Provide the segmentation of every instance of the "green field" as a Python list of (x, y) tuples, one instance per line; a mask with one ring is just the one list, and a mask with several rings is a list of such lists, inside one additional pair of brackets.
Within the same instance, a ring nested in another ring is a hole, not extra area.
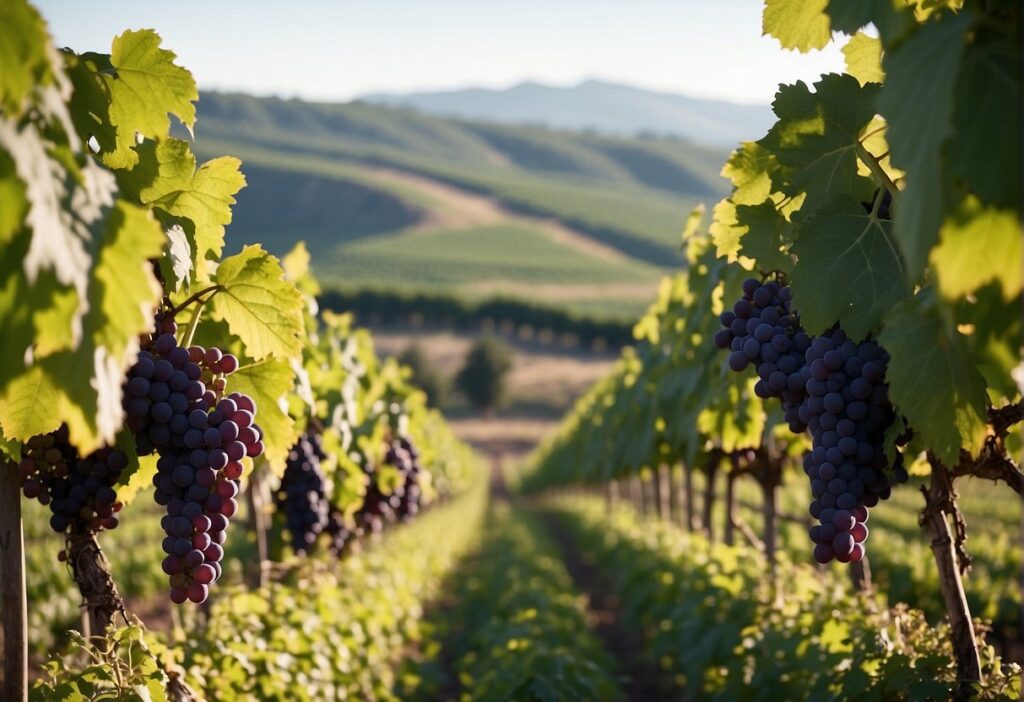
[[(228, 152), (242, 157), (249, 186), (239, 194), (236, 217), (227, 234), (229, 250), (257, 240), (279, 255), (301, 239), (308, 243), (317, 273), (329, 285), (396, 285), (408, 289), (478, 295), (481, 281), (508, 293), (585, 312), (632, 316), (645, 307), (651, 295), (612, 289), (604, 295), (557, 286), (646, 284), (651, 291), (665, 272), (682, 265), (678, 239), (687, 214), (698, 203), (712, 204), (723, 191), (718, 171), (726, 153), (667, 138), (620, 138), (535, 127), (502, 126), (430, 117), (410, 111), (359, 104), (327, 105), (207, 93), (200, 104), (196, 148), (204, 159)], [(481, 203), (498, 212), (480, 221), (458, 222), (468, 201), (470, 209)], [(559, 240), (538, 220), (551, 221), (576, 233), (571, 241)], [(595, 256), (591, 243), (605, 252)]]

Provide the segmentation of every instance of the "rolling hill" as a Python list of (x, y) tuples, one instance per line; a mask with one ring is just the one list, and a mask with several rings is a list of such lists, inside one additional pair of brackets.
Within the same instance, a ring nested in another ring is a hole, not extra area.
[(635, 313), (648, 302), (662, 273), (680, 264), (678, 236), (686, 216), (695, 204), (714, 202), (726, 189), (718, 171), (727, 156), (726, 149), (697, 146), (673, 137), (633, 138), (444, 118), (363, 103), (325, 104), (206, 92), (199, 103), (196, 150), (203, 158), (228, 153), (242, 157), (249, 186), (239, 194), (234, 220), (227, 233), (228, 248), (257, 239), (279, 254), (301, 239), (310, 247), (317, 274), (329, 285), (454, 291), (474, 297), (496, 293), (512, 294), (607, 316)]
[(476, 88), (450, 91), (367, 95), (362, 100), (375, 104), (410, 107), (427, 114), (517, 124), (540, 124), (558, 128), (584, 130), (631, 136), (645, 132), (682, 137), (694, 143), (715, 144), (730, 147), (741, 141), (760, 138), (774, 121), (769, 106), (739, 104), (642, 89), (600, 80), (590, 80), (571, 87), (559, 87), (527, 82), (499, 90)]

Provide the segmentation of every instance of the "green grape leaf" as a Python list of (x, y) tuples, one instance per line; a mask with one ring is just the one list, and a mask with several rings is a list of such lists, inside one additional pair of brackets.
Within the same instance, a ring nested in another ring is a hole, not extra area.
[(152, 139), (166, 138), (170, 127), (169, 114), (174, 114), (189, 130), (195, 123), (195, 103), (198, 99), (198, 92), (194, 78), (188, 70), (174, 64), (176, 56), (173, 52), (160, 48), (161, 37), (152, 30), (129, 30), (114, 39), (109, 60), (114, 72), (101, 74), (110, 95), (109, 122), (116, 130), (116, 140), (112, 150), (104, 154), (104, 160), (111, 168), (129, 168), (138, 163), (139, 158), (133, 148), (136, 144), (136, 133)]
[(241, 392), (251, 396), (257, 405), (256, 422), (264, 432), (265, 457), (278, 476), (283, 474), (287, 455), (298, 436), (294, 421), (281, 407), (282, 402), (293, 389), (294, 373), (288, 361), (272, 358), (243, 366), (228, 377), (228, 390)]
[(186, 141), (171, 138), (157, 142), (149, 141), (135, 148), (139, 155), (139, 165), (130, 172), (122, 171), (119, 175), (122, 186), (144, 204), (155, 206), (173, 217), (188, 218), (194, 225), (193, 240), (189, 242), (192, 248), (194, 270), (200, 272), (200, 263), (208, 258), (219, 258), (224, 247), (224, 226), (231, 222), (231, 206), (235, 204), (235, 196), (245, 185), (245, 179), (239, 169), (241, 161), (232, 157), (222, 157), (206, 162), (197, 171), (195, 157)]
[(838, 321), (850, 337), (856, 340), (863, 339), (879, 324), (886, 312), (908, 294), (901, 259), (892, 237), (892, 222), (873, 219), (860, 203), (842, 197), (824, 208), (801, 228), (796, 242), (791, 249), (799, 258), (791, 273), (794, 305), (799, 311), (802, 323), (811, 334), (819, 334)]
[(697, 424), (700, 433), (716, 440), (723, 451), (729, 452), (759, 446), (766, 424), (766, 417), (761, 400), (754, 394), (753, 389), (756, 379), (738, 374), (730, 374), (729, 378), (718, 378), (714, 388), (709, 388), (709, 403), (699, 412)]
[(90, 287), (90, 309), (85, 319), (85, 333), (91, 335), (94, 345), (105, 347), (108, 354), (120, 360), (125, 368), (132, 359), (127, 358), (128, 352), (136, 350), (138, 336), (148, 330), (152, 324), (153, 311), (159, 302), (162, 291), (153, 274), (149, 259), (161, 257), (165, 238), (159, 226), (147, 210), (119, 201), (108, 221), (108, 227), (99, 249)]
[(35, 86), (48, 82), (52, 75), (52, 67), (48, 51), (50, 44), (45, 25), (37, 10), (24, 0), (5, 0), (0, 6), (0, 106), (7, 115), (20, 115), (26, 98)]
[(860, 135), (875, 115), (875, 100), (880, 86), (872, 83), (861, 86), (854, 77), (848, 75), (828, 74), (815, 84), (816, 92), (812, 93), (803, 82), (781, 87), (773, 103), (773, 108), (779, 120), (759, 144), (774, 154), (778, 161), (787, 170), (788, 180), (779, 188), (786, 194), (795, 196), (805, 191), (806, 198), (800, 212), (802, 216), (809, 216), (818, 207), (841, 194), (852, 195), (862, 200), (869, 199), (874, 187), (871, 181), (858, 175), (858, 159), (857, 150)]
[(35, 364), (16, 377), (4, 388), (0, 391), (0, 427), (5, 435), (13, 440), (25, 441), (32, 436), (56, 430), (60, 425), (60, 414), (54, 411), (61, 399), (61, 394), (55, 381), (39, 364)]
[(774, 36), (785, 49), (796, 49), (802, 52), (824, 48), (831, 40), (831, 29), (830, 18), (825, 12), (829, 0), (766, 0), (763, 15), (762, 29), (764, 34)]
[[(730, 262), (737, 262), (740, 254), (741, 239), (746, 230), (743, 226), (739, 224), (736, 205), (730, 199), (726, 198), (717, 203), (713, 210), (712, 222), (709, 228), (712, 242), (716, 248), (717, 255), (725, 258)], [(741, 265), (746, 263), (745, 267), (749, 268), (750, 261), (740, 261)]]
[(938, 281), (938, 289), (944, 299), (953, 300), (973, 292), (991, 281), (998, 281), (1005, 300), (1010, 300), (1020, 294), (1022, 282), (1022, 243), (1020, 225), (1015, 211), (983, 206), (975, 196), (969, 196), (947, 218), (942, 227), (940, 244), (931, 251), (930, 262)]
[(878, 100), (879, 110), (888, 122), (888, 137), (893, 165), (907, 173), (906, 186), (899, 198), (895, 233), (907, 265), (906, 272), (909, 282), (919, 280), (927, 260), (929, 251), (936, 242), (942, 218), (942, 148), (952, 131), (952, 101), (965, 34), (970, 23), (970, 15), (962, 13), (924, 24), (899, 47), (886, 53), (883, 64), (888, 76)]
[(880, 83), (884, 81), (885, 74), (881, 64), (882, 58), (882, 45), (878, 38), (868, 36), (861, 31), (854, 35), (842, 49), (846, 63), (846, 72), (856, 78), (862, 85), (869, 82)]
[(211, 315), (215, 320), (226, 321), (231, 331), (244, 343), (246, 355), (260, 361), (270, 355), (286, 358), (295, 358), (301, 354), (304, 329), (304, 303), (302, 295), (292, 283), (286, 280), (278, 260), (258, 246), (246, 246), (241, 253), (223, 260), (216, 271), (216, 282), (221, 289), (213, 298)]
[(956, 319), (962, 331), (981, 372), (986, 379), (990, 396), (995, 399), (1002, 397), (1011, 400), (1019, 396), (1020, 390), (1015, 379), (1015, 370), (1021, 365), (1020, 352), (1022, 337), (1021, 332), (1022, 322), (1020, 313), (1022, 302), (1021, 295), (1005, 301), (1000, 284), (993, 282), (981, 288), (974, 290), (971, 295), (960, 299), (956, 306)]
[(789, 272), (793, 265), (792, 258), (784, 251), (789, 247), (793, 227), (779, 212), (771, 202), (765, 202), (755, 206), (740, 205), (736, 208), (737, 224), (746, 230), (740, 237), (740, 255), (755, 259), (757, 270)]
[(953, 121), (955, 133), (946, 147), (945, 156), (950, 171), (964, 179), (969, 187), (984, 202), (1005, 207), (1016, 207), (1018, 203), (1020, 179), (1020, 101), (1019, 46), (1006, 40), (968, 48), (964, 54), (953, 100)]
[(771, 173), (777, 166), (774, 156), (757, 142), (745, 142), (732, 154), (721, 171), (721, 175), (729, 179), (735, 187), (729, 199), (737, 205), (757, 205), (767, 200), (772, 191)]
[(852, 35), (870, 24), (876, 27), (885, 46), (892, 45), (912, 27), (915, 26), (915, 19), (909, 3), (898, 0), (829, 0), (827, 9), (833, 30)]
[(943, 321), (928, 293), (922, 293), (901, 303), (888, 314), (879, 341), (891, 356), (886, 376), (891, 400), (899, 412), (908, 418), (910, 424), (928, 447), (948, 466), (957, 464), (961, 447), (975, 456), (983, 444), (986, 427), (986, 399), (985, 382), (967, 350), (962, 335)]

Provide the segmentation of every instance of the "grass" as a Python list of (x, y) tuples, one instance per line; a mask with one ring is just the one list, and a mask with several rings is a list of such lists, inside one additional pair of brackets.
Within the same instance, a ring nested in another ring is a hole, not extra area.
[(324, 284), (341, 283), (352, 285), (361, 282), (379, 284), (385, 279), (395, 286), (457, 285), (483, 281), (504, 280), (537, 283), (579, 283), (592, 284), (646, 281), (658, 273), (641, 264), (629, 261), (606, 261), (554, 241), (544, 233), (518, 224), (500, 224), (478, 229), (430, 232), (403, 231), (339, 245), (313, 264)]

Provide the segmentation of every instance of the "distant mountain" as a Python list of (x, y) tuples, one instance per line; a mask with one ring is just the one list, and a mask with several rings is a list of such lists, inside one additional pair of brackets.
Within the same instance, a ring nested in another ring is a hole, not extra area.
[(682, 137), (699, 144), (733, 147), (741, 141), (761, 138), (774, 121), (769, 106), (742, 105), (721, 101), (700, 99), (590, 79), (574, 87), (559, 87), (527, 82), (502, 90), (481, 89), (477, 88), (442, 92), (427, 92), (404, 94), (376, 94), (364, 96), (363, 100), (371, 103), (410, 107), (428, 114), (518, 124), (542, 124), (556, 128), (589, 129), (606, 133), (631, 136), (644, 132)]

